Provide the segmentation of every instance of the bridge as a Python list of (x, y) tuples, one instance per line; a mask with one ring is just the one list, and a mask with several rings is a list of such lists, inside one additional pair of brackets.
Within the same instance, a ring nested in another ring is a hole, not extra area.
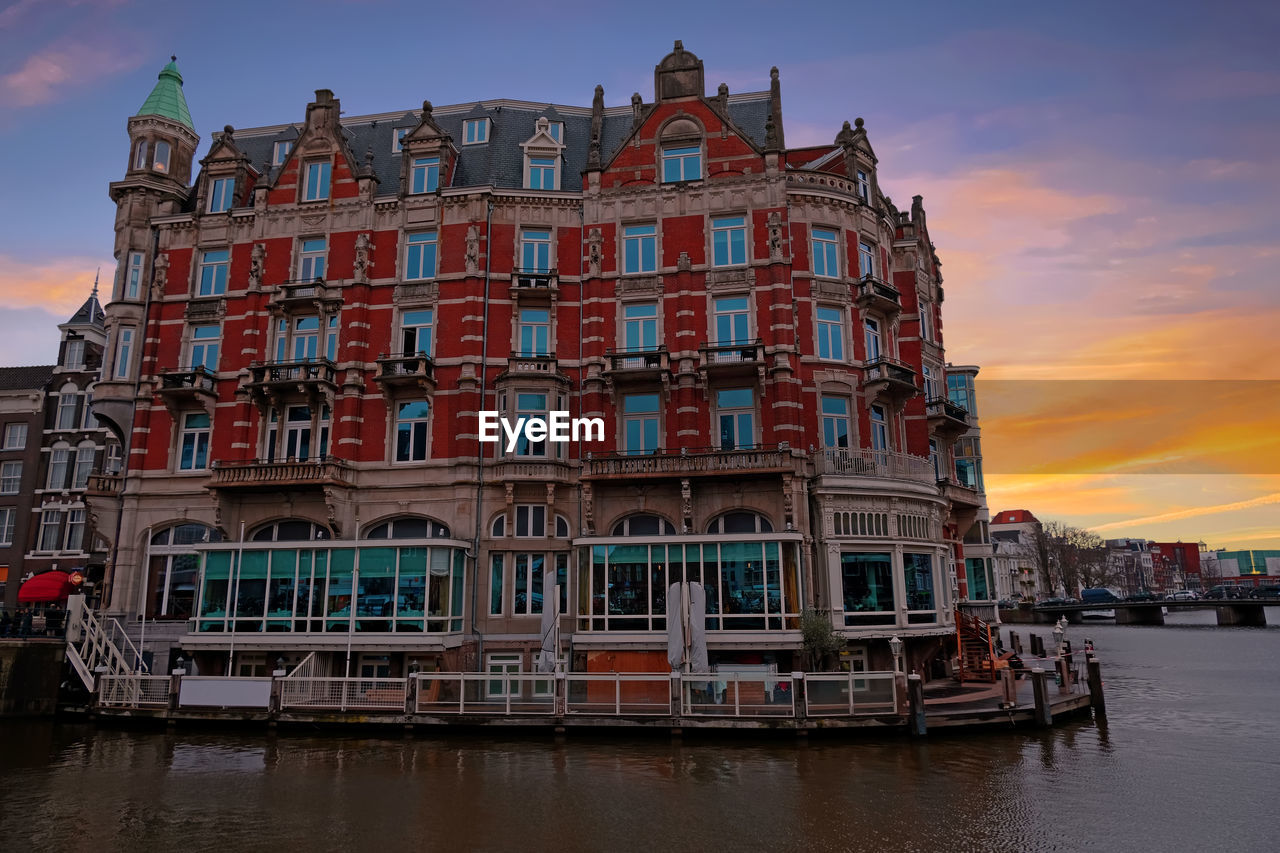
[(1200, 599), (1171, 601), (1120, 601), (1116, 602), (1047, 604), (999, 610), (1001, 621), (1008, 623), (1050, 624), (1065, 616), (1069, 624), (1081, 624), (1085, 613), (1114, 610), (1116, 624), (1164, 625), (1165, 610), (1215, 609), (1218, 626), (1264, 627), (1266, 623), (1264, 608), (1268, 606), (1280, 606), (1280, 602), (1255, 599)]

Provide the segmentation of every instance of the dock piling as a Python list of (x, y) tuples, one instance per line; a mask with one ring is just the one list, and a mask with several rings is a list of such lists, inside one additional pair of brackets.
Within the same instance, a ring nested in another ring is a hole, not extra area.
[(1037, 667), (1031, 671), (1035, 709), (1034, 714), (1035, 721), (1038, 726), (1047, 727), (1052, 725), (1052, 713), (1048, 689), (1048, 672)]
[(1086, 655), (1087, 675), (1091, 706), (1099, 716), (1105, 716), (1105, 702), (1099, 661), (1093, 654)]
[(913, 736), (923, 736), (927, 734), (927, 725), (925, 711), (923, 691), (923, 682), (920, 675), (913, 673), (907, 677), (908, 689), (909, 721), (909, 728)]

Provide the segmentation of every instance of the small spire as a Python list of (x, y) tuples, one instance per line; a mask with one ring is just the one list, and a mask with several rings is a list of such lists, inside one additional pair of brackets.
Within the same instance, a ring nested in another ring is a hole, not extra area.
[(95, 272), (95, 279), (92, 290), (91, 296), (96, 299), (99, 294), (99, 285), (100, 265)]

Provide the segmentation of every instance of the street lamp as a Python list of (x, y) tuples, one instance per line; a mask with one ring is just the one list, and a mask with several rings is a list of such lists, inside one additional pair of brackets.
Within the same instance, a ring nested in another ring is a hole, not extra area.
[(1056, 654), (1061, 657), (1066, 623), (1065, 617), (1058, 620), (1052, 631), (1055, 643)]
[(890, 648), (894, 661), (895, 673), (902, 671), (901, 659), (904, 643), (899, 637), (895, 635), (889, 641)]

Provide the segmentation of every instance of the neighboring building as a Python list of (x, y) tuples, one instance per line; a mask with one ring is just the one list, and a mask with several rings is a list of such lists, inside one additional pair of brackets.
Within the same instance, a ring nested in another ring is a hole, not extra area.
[(1152, 558), (1155, 589), (1163, 591), (1171, 591), (1181, 589), (1198, 590), (1202, 588), (1201, 577), (1200, 544), (1179, 542), (1171, 543), (1152, 543), (1147, 546)]
[(1265, 583), (1275, 583), (1280, 576), (1280, 550), (1243, 550), (1229, 551), (1220, 549), (1199, 554), (1202, 559), (1204, 582), (1206, 587), (1219, 584), (1253, 586)]
[(945, 397), (934, 397), (931, 387), (941, 389), (943, 378), (924, 373), (928, 410), (935, 429), (929, 440), (930, 455), (936, 467), (946, 458), (945, 443), (947, 438), (958, 436), (952, 448), (953, 467), (938, 472), (940, 484), (944, 491), (976, 496), (978, 500), (973, 504), (953, 499), (952, 514), (956, 530), (963, 540), (955, 556), (958, 566), (964, 566), (958, 578), (958, 599), (977, 615), (994, 620), (996, 615), (994, 602), (999, 598), (994, 569), (995, 552), (990, 535), (989, 511), (986, 505), (982, 465), (981, 432), (978, 422), (975, 387), (979, 366), (947, 364), (945, 371)]
[(1045, 576), (1039, 543), (1041, 523), (1030, 511), (1019, 509), (999, 512), (990, 522), (990, 534), (995, 552), (996, 568), (995, 572), (998, 594), (1001, 599), (1032, 600), (1051, 594), (1051, 587)]
[(15, 611), (19, 586), (26, 573), (24, 557), (33, 520), (34, 493), (40, 472), (42, 431), (44, 426), (45, 391), (53, 374), (54, 366), (0, 367), (0, 610)]
[(1149, 541), (1141, 539), (1124, 538), (1105, 540), (1107, 575), (1127, 594), (1145, 590), (1155, 590), (1154, 564)]
[[(962, 543), (983, 506), (975, 440), (956, 462), (953, 444), (970, 426), (966, 409), (947, 400), (939, 270), (919, 195), (901, 212), (884, 194), (863, 121), (843, 125), (833, 144), (787, 149), (776, 68), (768, 92), (705, 95), (702, 62), (679, 45), (655, 69), (655, 101), (606, 108), (600, 86), (590, 108), (501, 100), (366, 116), (345, 116), (332, 92), (320, 89), (301, 123), (217, 133), (203, 160), (174, 62), (128, 127), (130, 149), (124, 177), (112, 184), (119, 269), (107, 314), (108, 362), (93, 407), (126, 446), (127, 468), (91, 501), (115, 539), (108, 612), (149, 619), (148, 648), (195, 659), (202, 672), (256, 672), (315, 653), (321, 671), (378, 675), (416, 668), (530, 670), (554, 605), (570, 666), (580, 671), (668, 669), (667, 591), (685, 580), (706, 585), (709, 660), (720, 667), (800, 667), (799, 614), (808, 606), (829, 614), (854, 667), (890, 668), (889, 637), (902, 636), (909, 669), (950, 654)], [(604, 421), (604, 439), (559, 444), (527, 435), (508, 447), (479, 443), (481, 410), (521, 423), (559, 411)]]

